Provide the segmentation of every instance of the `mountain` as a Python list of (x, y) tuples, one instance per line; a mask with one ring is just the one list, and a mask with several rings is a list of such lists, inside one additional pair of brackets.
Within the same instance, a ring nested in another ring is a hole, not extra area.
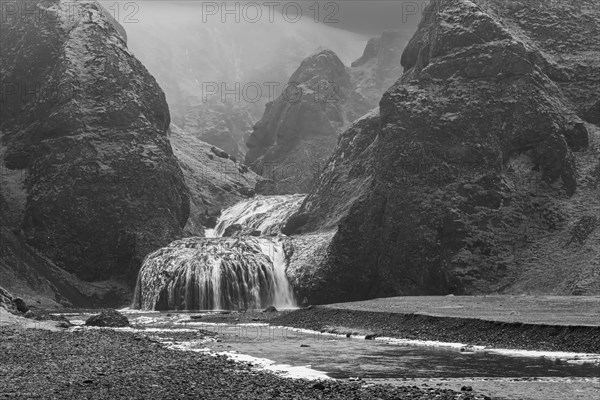
[[(0, 271), (3, 287), (25, 298), (28, 303), (51, 307), (75, 305), (81, 307), (123, 305), (131, 299), (131, 287), (146, 254), (182, 236), (190, 213), (190, 196), (185, 177), (169, 141), (170, 114), (163, 91), (143, 65), (127, 48), (124, 29), (95, 2), (69, 3), (54, 1), (30, 1), (28, 5), (37, 11), (26, 17), (8, 15), (3, 18), (0, 69), (2, 76), (3, 100), (0, 129), (1, 229), (1, 249)], [(210, 192), (202, 211), (218, 202), (221, 193)], [(240, 186), (233, 184), (232, 191), (244, 191)], [(210, 175), (209, 180), (224, 179)]]
[(600, 259), (597, 247), (600, 239), (600, 130), (587, 112), (598, 101), (600, 34), (600, 7), (597, 2), (582, 0), (565, 4), (552, 1), (505, 1), (432, 0), (424, 12), (424, 19), (402, 55), (403, 76), (382, 95), (380, 107), (352, 124), (342, 135), (317, 184), (288, 224), (288, 232), (298, 238), (322, 235), (321, 241), (312, 240), (311, 250), (292, 269), (292, 284), (305, 302), (322, 303), (398, 295), (504, 293), (559, 294), (600, 294)]
[(316, 23), (309, 16), (295, 23), (288, 23), (280, 16), (270, 22), (265, 8), (263, 17), (252, 23), (243, 18), (236, 24), (232, 18), (224, 22), (220, 16), (205, 17), (200, 6), (191, 2), (184, 3), (146, 2), (140, 4), (136, 23), (126, 23), (129, 47), (155, 77), (165, 92), (173, 121), (178, 127), (204, 141), (222, 149), (239, 160), (243, 160), (247, 150), (245, 144), (254, 124), (262, 117), (266, 103), (274, 100), (282, 91), (290, 76), (304, 58), (323, 48), (334, 49), (346, 62), (355, 58), (366, 40), (364, 36)]
[(245, 161), (258, 173), (274, 182), (274, 194), (305, 193), (311, 190), (325, 163), (338, 141), (338, 136), (353, 121), (376, 106), (382, 94), (401, 74), (400, 62), (402, 50), (406, 44), (406, 37), (399, 31), (386, 31), (382, 35), (369, 41), (362, 56), (349, 67), (345, 66), (333, 51), (325, 50), (306, 58), (291, 76), (287, 86), (288, 90), (267, 105), (264, 115), (256, 125), (247, 142), (248, 150)]

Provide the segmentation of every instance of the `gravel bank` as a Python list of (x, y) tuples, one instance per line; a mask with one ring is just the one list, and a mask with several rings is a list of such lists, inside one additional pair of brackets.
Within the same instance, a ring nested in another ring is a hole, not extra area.
[(490, 398), (468, 392), (458, 392), (446, 389), (407, 387), (397, 387), (350, 382), (326, 381), (321, 382), (287, 379), (269, 373), (252, 371), (249, 364), (236, 363), (222, 356), (216, 357), (206, 354), (169, 350), (150, 338), (140, 334), (103, 329), (56, 332), (37, 330), (17, 330), (5, 329), (0, 331), (0, 397), (13, 398), (76, 399), (80, 398), (109, 399), (125, 398), (132, 399), (167, 399), (184, 398), (207, 399), (407, 399), (470, 400)]
[(271, 324), (323, 331), (335, 331), (339, 333), (355, 333), (406, 339), (411, 339), (461, 343), (499, 348), (527, 350), (558, 351), (585, 353), (600, 353), (600, 327), (586, 326), (563, 326), (539, 324), (511, 323), (470, 318), (462, 318), (431, 316), (425, 315), (338, 309), (327, 306), (314, 306), (278, 316), (270, 321)]

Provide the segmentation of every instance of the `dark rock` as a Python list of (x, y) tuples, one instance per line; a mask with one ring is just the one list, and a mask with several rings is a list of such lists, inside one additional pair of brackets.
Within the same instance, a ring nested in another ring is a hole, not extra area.
[(26, 304), (23, 299), (19, 298), (15, 298), (13, 301), (18, 311), (22, 313), (27, 313), (28, 310), (29, 312), (29, 308)]
[(267, 196), (268, 195), (272, 195), (276, 194), (276, 185), (274, 181), (273, 180), (265, 179), (257, 180), (254, 191), (258, 194)]
[[(571, 220), (585, 212), (581, 204), (594, 201), (592, 191), (578, 185), (579, 173), (572, 150), (587, 147), (587, 131), (575, 112), (578, 104), (587, 101), (597, 83), (592, 79), (600, 68), (600, 60), (588, 57), (575, 78), (579, 88), (568, 92), (550, 78), (551, 70), (542, 53), (529, 43), (543, 44), (531, 26), (493, 7), (493, 13), (467, 0), (433, 1), (424, 13), (424, 19), (402, 55), (404, 74), (381, 98), (379, 110), (366, 115), (343, 132), (318, 182), (297, 213), (309, 216), (293, 238), (329, 231), (333, 233), (314, 257), (305, 255), (294, 264), (291, 280), (298, 297), (313, 303), (331, 303), (397, 295), (429, 295), (495, 292), (515, 283), (507, 272), (514, 269), (524, 271), (515, 249), (552, 248), (555, 256), (543, 255), (545, 265), (556, 265), (564, 254), (580, 266), (593, 262), (583, 251), (575, 256), (548, 243), (559, 243), (567, 214)], [(586, 35), (565, 36), (562, 49), (553, 48), (568, 59), (580, 49)], [(560, 5), (554, 4), (544, 19), (563, 13)], [(509, 26), (515, 22), (529, 33), (526, 38)], [(566, 24), (577, 30), (577, 20), (568, 16)], [(534, 272), (528, 284), (538, 285)], [(587, 169), (588, 157), (578, 161)], [(594, 48), (600, 48), (600, 40), (594, 39)], [(538, 260), (526, 266), (533, 271)], [(561, 283), (569, 280), (563, 270)], [(585, 279), (584, 266), (580, 269), (581, 279)]]
[(278, 312), (278, 311), (275, 306), (270, 306), (266, 308), (262, 311), (268, 313)]
[(86, 320), (85, 324), (86, 326), (107, 327), (126, 327), (131, 326), (126, 316), (117, 311), (113, 309), (103, 310), (100, 314), (91, 317)]
[(314, 389), (320, 390), (324, 390), (325, 388), (325, 386), (321, 383), (319, 382), (314, 384), (311, 387)]
[(190, 319), (195, 320), (201, 319), (202, 317), (202, 315), (192, 315), (191, 314)]
[[(252, 189), (245, 187), (243, 187), (239, 189), (240, 196), (241, 195), (245, 197), (252, 197), (256, 195), (256, 192)], [(249, 171), (245, 171), (244, 173), (248, 172)]]
[(580, 151), (588, 148), (589, 144), (589, 135), (584, 123), (580, 121), (575, 121), (568, 125), (566, 130), (563, 133), (569, 147), (574, 151)]
[(301, 344), (300, 347), (310, 347), (310, 345), (305, 344)]
[[(310, 189), (334, 146), (338, 135), (345, 126), (372, 107), (360, 94), (355, 91), (348, 71), (336, 54), (328, 49), (306, 58), (290, 78), (289, 90), (267, 105), (262, 119), (255, 124), (254, 129), (247, 142), (248, 150), (245, 161), (253, 170), (263, 177), (275, 181), (277, 194), (302, 193)], [(263, 193), (257, 188), (257, 193)]]
[(258, 230), (254, 230), (249, 233), (250, 236), (261, 236), (261, 234), (262, 232)]
[(222, 237), (231, 237), (238, 236), (242, 233), (243, 227), (239, 224), (233, 224), (229, 226), (223, 231)]
[(305, 213), (295, 213), (288, 219), (283, 227), (282, 226), (281, 233), (289, 236), (299, 231), (300, 228), (307, 223), (309, 219), (309, 215)]
[(598, 125), (600, 125), (600, 100), (597, 100), (595, 103), (586, 109), (582, 117), (588, 122)]
[[(28, 243), (63, 269), (85, 280), (105, 280), (114, 275), (133, 282), (145, 254), (180, 236), (189, 214), (189, 193), (167, 137), (170, 116), (164, 93), (143, 65), (128, 51), (123, 37), (114, 27), (115, 21), (99, 11), (96, 3), (73, 3), (69, 24), (63, 24), (63, 10), (43, 1), (32, 1), (34, 12), (47, 16), (33, 22), (26, 18), (2, 18), (2, 82), (38, 82), (45, 88), (32, 96), (9, 95), (0, 110), (6, 166), (26, 171), (26, 202), (21, 223)], [(57, 100), (56, 91), (49, 88), (61, 88), (67, 95)], [(84, 23), (87, 13), (94, 13), (94, 23)]]
[(224, 151), (212, 146), (211, 149), (212, 152), (219, 157), (225, 159), (229, 159), (229, 154)]
[(473, 390), (471, 386), (462, 386), (461, 389), (461, 391), (471, 391)]

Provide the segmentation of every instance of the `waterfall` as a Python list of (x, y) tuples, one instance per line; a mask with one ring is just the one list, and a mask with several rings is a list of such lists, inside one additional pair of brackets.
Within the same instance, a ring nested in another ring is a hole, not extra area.
[[(281, 225), (300, 207), (305, 195), (259, 197), (236, 204), (223, 212), (214, 230), (206, 230), (206, 237), (194, 237), (178, 240), (148, 255), (145, 259), (139, 273), (132, 307), (147, 310), (231, 310), (265, 308), (272, 305), (278, 308), (292, 308), (296, 306), (293, 293), (286, 275), (287, 260), (284, 247), (285, 237), (280, 234)], [(244, 232), (260, 231), (263, 236), (222, 237), (226, 228), (234, 224), (242, 226)]]
[(293, 292), (285, 274), (286, 260), (282, 238), (207, 238), (193, 237), (176, 241), (164, 248), (158, 250), (147, 256), (139, 273), (133, 307), (147, 310), (233, 310), (262, 308), (272, 305), (278, 308), (290, 308), (295, 307)]
[(294, 195), (266, 196), (257, 196), (249, 200), (241, 202), (223, 211), (214, 230), (207, 232), (207, 237), (214, 236), (218, 237), (222, 236), (226, 228), (235, 224), (241, 225), (245, 231), (260, 231), (260, 235), (266, 236), (279, 234), (282, 227), (290, 216), (299, 208), (306, 196), (298, 194)]

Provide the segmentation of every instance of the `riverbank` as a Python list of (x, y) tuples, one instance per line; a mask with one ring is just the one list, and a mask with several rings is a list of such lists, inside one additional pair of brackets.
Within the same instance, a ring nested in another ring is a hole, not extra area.
[[(563, 352), (590, 353), (600, 353), (600, 313), (594, 315), (596, 299), (585, 315), (574, 317), (570, 315), (563, 318), (562, 323), (544, 323), (538, 314), (525, 308), (520, 309), (520, 314), (511, 314), (510, 307), (497, 319), (484, 319), (494, 313), (492, 304), (488, 304), (484, 307), (487, 313), (469, 308), (461, 310), (452, 306), (452, 302), (461, 301), (475, 302), (476, 298), (449, 300), (439, 296), (437, 312), (431, 312), (431, 304), (428, 311), (406, 313), (405, 310), (415, 310), (415, 307), (393, 307), (401, 301), (410, 302), (409, 298), (380, 299), (370, 302), (348, 303), (324, 306), (315, 306), (280, 315), (270, 320), (270, 324), (343, 334), (363, 335), (369, 338), (383, 337), (456, 343), (493, 348)], [(569, 310), (557, 308), (551, 318), (558, 319)], [(571, 322), (584, 321), (581, 325), (564, 325), (571, 318)], [(511, 299), (500, 297), (495, 302), (501, 301), (510, 305)], [(512, 322), (506, 321), (506, 316), (512, 317)], [(448, 316), (443, 316), (444, 310), (448, 310)], [(482, 314), (484, 318), (477, 318), (478, 314)], [(598, 321), (597, 325), (593, 325), (592, 321)], [(445, 303), (447, 308), (441, 307)]]
[(407, 386), (393, 386), (331, 380), (321, 381), (283, 378), (271, 373), (254, 370), (251, 364), (235, 362), (224, 356), (217, 356), (204, 353), (171, 350), (151, 337), (140, 333), (124, 332), (105, 329), (86, 329), (57, 332), (35, 329), (11, 329), (6, 327), (0, 331), (0, 352), (2, 359), (0, 366), (0, 395), (4, 398), (22, 398), (165, 399), (180, 398), (229, 399), (336, 399), (477, 400), (490, 398), (467, 391), (459, 392), (447, 389)]

